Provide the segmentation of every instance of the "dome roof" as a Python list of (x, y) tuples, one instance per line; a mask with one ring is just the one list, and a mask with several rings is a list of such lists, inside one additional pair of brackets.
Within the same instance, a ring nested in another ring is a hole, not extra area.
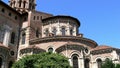
[(54, 16), (47, 18), (46, 18), (41, 21), (52, 20), (50, 19), (62, 18), (66, 18), (75, 20), (80, 27), (80, 21), (76, 18), (70, 16), (60, 15), (56, 15), (58, 16)]

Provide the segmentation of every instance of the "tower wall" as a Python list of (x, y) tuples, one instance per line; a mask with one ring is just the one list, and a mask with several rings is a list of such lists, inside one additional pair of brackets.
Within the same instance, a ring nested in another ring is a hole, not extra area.
[(10, 0), (9, 3), (10, 6), (15, 9), (21, 13), (27, 12), (30, 11), (35, 10), (35, 5), (36, 7), (35, 0)]

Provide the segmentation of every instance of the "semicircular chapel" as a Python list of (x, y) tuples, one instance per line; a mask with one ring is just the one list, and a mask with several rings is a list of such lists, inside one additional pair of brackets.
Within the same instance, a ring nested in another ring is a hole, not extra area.
[(34, 0), (9, 0), (9, 5), (0, 0), (0, 68), (11, 68), (11, 67), (13, 63), (21, 58), (26, 55), (39, 54), (37, 53), (46, 52), (59, 53), (67, 57), (69, 60), (70, 65), (74, 68), (101, 68), (101, 63), (105, 61), (105, 59), (110, 59), (116, 63), (120, 63), (120, 49), (104, 45), (98, 45), (97, 42), (91, 39), (87, 38), (80, 32), (79, 33), (79, 29), (82, 23), (77, 18), (70, 16), (62, 15), (58, 15), (54, 16), (54, 15), (49, 13), (38, 11), (34, 8), (36, 8), (36, 1)]

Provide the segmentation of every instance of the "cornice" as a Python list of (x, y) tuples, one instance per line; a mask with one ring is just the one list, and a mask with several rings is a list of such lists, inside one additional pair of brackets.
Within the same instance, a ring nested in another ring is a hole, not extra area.
[(87, 45), (94, 48), (94, 47), (98, 46), (96, 42), (90, 39), (85, 38), (77, 36), (51, 36), (53, 37), (49, 37), (39, 38), (31, 40), (30, 41), (30, 45), (43, 43), (46, 42), (60, 41), (68, 41), (79, 42)]
[[(108, 48), (104, 49), (96, 50), (91, 51), (92, 56), (93, 55), (96, 55), (101, 54), (110, 53), (114, 50), (117, 51), (119, 49), (113, 48)], [(119, 51), (120, 53), (120, 48)]]
[[(78, 25), (79, 27), (80, 25), (80, 21), (76, 18), (70, 16), (58, 15), (59, 16), (54, 16), (46, 18), (42, 20), (44, 24), (46, 21), (53, 20), (52, 22), (55, 21), (53, 22), (58, 22), (53, 19), (59, 20), (57, 19), (67, 19), (65, 18), (70, 19), (76, 21), (76, 22)], [(66, 22), (66, 21), (65, 20), (65, 22)]]

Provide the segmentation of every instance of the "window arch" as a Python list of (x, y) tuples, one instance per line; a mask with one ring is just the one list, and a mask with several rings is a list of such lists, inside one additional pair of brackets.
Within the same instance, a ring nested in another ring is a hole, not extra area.
[(45, 33), (46, 37), (50, 36), (49, 35), (49, 30), (47, 29), (46, 28)]
[(36, 37), (39, 37), (39, 29), (37, 29), (36, 32)]
[(90, 68), (89, 65), (90, 60), (89, 59), (85, 59), (84, 62), (84, 67), (86, 68)]
[(22, 44), (25, 44), (26, 34), (24, 32), (22, 35)]
[(72, 57), (73, 68), (78, 68), (78, 55), (74, 54)]
[(26, 6), (26, 1), (24, 1), (23, 4), (23, 8), (27, 7)]
[(15, 33), (13, 31), (11, 34), (11, 38), (10, 43), (14, 44), (15, 42)]
[(61, 28), (62, 36), (65, 36), (65, 31), (66, 33), (65, 27), (63, 27)]
[(21, 7), (22, 0), (19, 0), (19, 7)]
[(102, 60), (101, 59), (97, 59), (97, 64), (98, 68), (101, 68), (102, 64)]
[(73, 29), (71, 27), (70, 31), (70, 35), (73, 35)]
[(110, 58), (106, 58), (105, 60), (110, 60)]
[(0, 58), (0, 68), (2, 68), (2, 63), (3, 61), (1, 57)]
[(55, 37), (56, 35), (57, 29), (54, 27), (52, 31), (54, 35)]

